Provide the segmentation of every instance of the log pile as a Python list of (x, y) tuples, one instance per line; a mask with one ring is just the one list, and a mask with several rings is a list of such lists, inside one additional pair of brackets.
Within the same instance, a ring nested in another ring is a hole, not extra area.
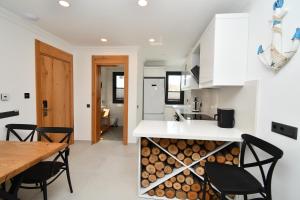
[[(173, 172), (174, 169), (182, 167), (182, 163), (194, 169), (194, 173), (193, 173), (188, 169), (187, 169), (147, 192), (149, 196), (184, 199), (202, 199), (203, 192), (201, 187), (200, 180), (195, 174), (203, 176), (205, 172), (205, 162), (215, 162), (223, 164), (238, 165), (239, 163), (240, 148), (235, 145), (231, 145), (220, 151), (214, 154), (209, 156), (206, 159), (200, 160), (212, 151), (224, 144), (224, 142), (216, 141), (185, 140), (179, 139), (164, 139), (152, 138), (153, 141), (172, 155), (172, 157), (147, 139), (142, 137), (141, 142), (141, 187), (146, 188), (152, 183), (154, 183), (158, 180)], [(211, 188), (207, 186), (205, 192), (207, 200), (216, 200), (220, 199)]]

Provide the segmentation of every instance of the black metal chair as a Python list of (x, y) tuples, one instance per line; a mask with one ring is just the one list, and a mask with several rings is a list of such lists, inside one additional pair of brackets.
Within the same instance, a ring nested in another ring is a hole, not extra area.
[[(221, 200), (225, 200), (227, 194), (243, 195), (245, 200), (249, 199), (247, 195), (253, 194), (257, 194), (262, 196), (253, 200), (272, 200), (271, 189), (271, 182), (274, 169), (278, 161), (283, 155), (283, 151), (271, 144), (263, 140), (253, 136), (246, 134), (242, 134), (243, 141), (241, 151), (241, 160), (240, 167), (229, 165), (220, 164), (212, 163), (207, 163), (205, 167), (205, 175), (204, 179), (203, 188), (208, 183), (213, 185), (220, 191), (221, 195)], [(251, 174), (244, 168), (258, 167), (262, 178), (262, 184)], [(248, 147), (255, 159), (255, 161), (250, 163), (245, 163), (244, 159), (246, 147)], [(255, 147), (269, 154), (272, 157), (262, 160), (260, 160), (254, 148)], [(265, 174), (264, 165), (269, 165), (269, 168)], [(205, 200), (205, 193), (203, 193), (203, 200)]]
[[(68, 146), (64, 150), (60, 151), (56, 157), (51, 161), (43, 161), (32, 167), (23, 173), (23, 176), (21, 188), (30, 189), (36, 189), (40, 188), (43, 192), (44, 200), (47, 200), (47, 185), (52, 183), (64, 172), (66, 172), (69, 187), (71, 194), (73, 192), (70, 175), (68, 158), (70, 150)], [(38, 136), (39, 140), (43, 139), (48, 142), (55, 142), (46, 134), (50, 133), (61, 134), (65, 134), (59, 142), (69, 144), (72, 132), (73, 132), (73, 128), (61, 127), (41, 127), (36, 129)], [(34, 186), (28, 186), (28, 184), (34, 184)], [(61, 161), (58, 160), (61, 159)]]
[[(34, 137), (35, 131), (37, 126), (32, 124), (8, 124), (5, 126), (7, 129), (6, 141), (9, 141), (10, 139), (10, 135), (13, 134), (19, 141), (23, 142), (27, 142), (29, 140), (31, 142), (32, 142)], [(27, 136), (23, 139), (23, 137), (21, 137), (21, 134), (24, 135), (25, 133), (18, 133), (17, 130), (28, 131), (30, 131)]]

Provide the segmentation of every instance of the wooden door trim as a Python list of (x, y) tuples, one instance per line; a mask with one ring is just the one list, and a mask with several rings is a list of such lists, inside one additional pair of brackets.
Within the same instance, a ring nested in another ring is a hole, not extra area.
[[(37, 126), (41, 126), (42, 122), (42, 106), (41, 108), (42, 103), (41, 94), (42, 94), (41, 87), (41, 79), (40, 75), (41, 71), (41, 55), (44, 55), (60, 60), (70, 63), (71, 70), (70, 78), (71, 82), (71, 86), (70, 90), (71, 94), (70, 102), (71, 108), (71, 124), (73, 129), (74, 127), (74, 106), (73, 85), (73, 55), (62, 50), (45, 43), (40, 41), (36, 39), (35, 42), (35, 60), (36, 82), (36, 110)], [(71, 141), (74, 141), (74, 132), (72, 135)]]
[(128, 144), (128, 91), (129, 71), (128, 67), (129, 63), (129, 57), (126, 55), (113, 55), (105, 56), (95, 55), (93, 56), (92, 57), (92, 114), (92, 131), (91, 135), (92, 143), (93, 144), (97, 143), (100, 139), (97, 135), (97, 119), (99, 119), (98, 113), (97, 110), (97, 99), (99, 95), (97, 91), (97, 84), (99, 84), (98, 79), (98, 71), (99, 66), (104, 65), (102, 66), (117, 65), (123, 65), (124, 67), (124, 81), (125, 79), (124, 88), (124, 101), (123, 122), (123, 144), (126, 145)]

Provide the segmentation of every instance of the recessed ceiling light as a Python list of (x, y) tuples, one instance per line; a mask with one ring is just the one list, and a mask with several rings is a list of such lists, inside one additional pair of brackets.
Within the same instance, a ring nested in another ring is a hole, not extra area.
[(108, 42), (108, 39), (106, 38), (101, 38), (101, 40), (100, 38), (101, 42)]
[(150, 43), (154, 43), (156, 40), (154, 38), (150, 38), (149, 41)]
[(139, 6), (143, 7), (147, 6), (148, 3), (147, 0), (139, 0), (138, 3)]
[(70, 7), (70, 3), (64, 0), (59, 0), (58, 3), (63, 7)]

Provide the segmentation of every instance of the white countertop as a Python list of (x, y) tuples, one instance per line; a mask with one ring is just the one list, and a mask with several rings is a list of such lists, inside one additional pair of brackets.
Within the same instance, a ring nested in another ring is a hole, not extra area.
[(235, 141), (239, 142), (242, 140), (240, 136), (244, 133), (238, 129), (234, 128), (226, 129), (228, 128), (219, 128), (216, 121), (198, 120), (174, 121), (164, 121), (142, 120), (138, 125), (133, 132), (133, 136), (138, 137), (146, 137), (163, 138), (186, 139), (208, 140), (225, 141)]

